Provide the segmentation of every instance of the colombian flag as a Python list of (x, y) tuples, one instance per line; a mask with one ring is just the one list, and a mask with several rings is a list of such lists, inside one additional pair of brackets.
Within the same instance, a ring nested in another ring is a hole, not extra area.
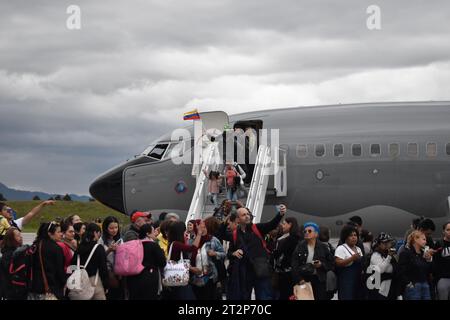
[(192, 111), (184, 113), (183, 121), (184, 120), (199, 120), (200, 118), (200, 116), (197, 109), (195, 109)]

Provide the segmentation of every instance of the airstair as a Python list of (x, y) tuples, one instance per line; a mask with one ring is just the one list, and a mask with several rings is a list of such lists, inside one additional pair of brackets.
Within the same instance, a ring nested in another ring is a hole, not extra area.
[[(201, 167), (201, 169), (193, 171), (193, 174), (197, 176), (197, 181), (191, 204), (189, 210), (186, 220), (186, 224), (190, 220), (202, 219), (206, 213), (206, 209), (211, 210), (210, 208), (207, 208), (208, 188), (209, 179), (205, 174), (205, 172), (216, 171), (220, 171), (220, 165), (219, 161), (217, 161), (220, 157), (217, 142), (211, 142), (203, 152)], [(194, 164), (194, 166), (199, 166), (199, 164)]]
[[(274, 148), (264, 145), (260, 145), (256, 159), (255, 167), (250, 186), (249, 188), (241, 187), (245, 194), (247, 194), (247, 198), (239, 199), (252, 213), (254, 223), (260, 223), (266, 195), (268, 191), (272, 191), (276, 197), (285, 197), (287, 194), (287, 188), (286, 161), (287, 151), (281, 148)], [(212, 142), (203, 152), (202, 162), (200, 170), (194, 170), (197, 177), (197, 182), (193, 197), (186, 220), (186, 224), (189, 220), (202, 219), (213, 214), (215, 208), (208, 196), (208, 186), (209, 180), (205, 173), (212, 170), (216, 171), (223, 172), (223, 165), (220, 160), (218, 146), (218, 142)], [(224, 183), (223, 191), (218, 197), (219, 206), (226, 197), (226, 189)], [(269, 179), (273, 175), (273, 188), (268, 189), (269, 183)]]
[[(205, 172), (218, 171), (222, 174), (224, 168), (223, 159), (218, 141), (214, 139), (210, 139), (209, 134), (216, 137), (221, 136), (226, 127), (230, 129), (228, 115), (221, 111), (200, 113), (202, 121), (201, 137), (196, 143), (199, 152), (199, 160), (192, 166), (192, 174), (196, 179), (196, 184), (193, 196), (186, 219), (186, 224), (189, 220), (202, 219), (213, 214), (215, 208), (208, 196), (208, 188), (209, 180)], [(254, 169), (251, 181), (250, 187), (241, 186), (237, 194), (244, 193), (242, 198), (238, 196), (238, 200), (250, 209), (254, 217), (253, 223), (260, 223), (266, 195), (278, 197), (283, 197), (287, 196), (287, 177), (286, 173), (287, 165), (287, 148), (283, 148), (278, 146), (269, 146), (263, 142), (259, 146)], [(223, 184), (222, 193), (217, 197), (219, 206), (226, 197), (226, 179), (223, 179)], [(272, 180), (273, 186), (268, 187)], [(267, 141), (267, 139), (258, 139), (262, 141)], [(269, 178), (273, 175), (273, 179)]]

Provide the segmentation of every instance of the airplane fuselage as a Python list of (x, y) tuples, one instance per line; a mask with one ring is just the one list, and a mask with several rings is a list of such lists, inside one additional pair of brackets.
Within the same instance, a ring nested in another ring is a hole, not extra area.
[[(279, 146), (287, 151), (287, 197), (266, 196), (263, 220), (269, 219), (274, 213), (273, 204), (284, 203), (288, 206), (290, 215), (298, 216), (301, 222), (312, 220), (331, 227), (334, 237), (342, 225), (350, 216), (357, 214), (363, 217), (364, 226), (375, 232), (384, 231), (400, 235), (408, 228), (411, 220), (418, 215), (430, 217), (438, 223), (448, 219), (449, 212), (448, 199), (450, 191), (450, 103), (399, 103), (342, 105), (271, 110), (241, 114), (230, 117), (230, 125), (247, 120), (262, 120), (264, 129), (279, 129)], [(192, 166), (187, 164), (175, 166), (170, 159), (156, 161), (144, 155), (115, 168), (117, 183), (121, 185), (121, 192), (115, 191), (116, 203), (113, 207), (107, 198), (95, 196), (96, 190), (91, 187), (91, 194), (102, 202), (126, 214), (134, 210), (165, 210), (186, 212), (189, 207), (196, 181), (191, 175)], [(95, 181), (92, 186), (111, 176), (111, 170)], [(182, 183), (186, 188), (186, 192), (177, 192), (176, 185)], [(122, 197), (123, 207), (116, 205), (120, 202), (119, 192)]]

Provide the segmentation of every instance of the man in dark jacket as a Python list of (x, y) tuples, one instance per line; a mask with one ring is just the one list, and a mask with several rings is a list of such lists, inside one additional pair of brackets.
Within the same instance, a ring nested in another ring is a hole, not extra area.
[[(251, 212), (246, 208), (239, 208), (237, 211), (237, 218), (238, 228), (234, 231), (232, 240), (228, 251), (231, 265), (230, 269), (240, 273), (246, 272), (240, 275), (232, 274), (230, 278), (240, 279), (241, 299), (250, 300), (252, 289), (256, 290), (255, 291), (256, 300), (272, 300), (271, 275), (269, 261), (269, 254), (267, 250), (265, 241), (263, 239), (266, 234), (277, 228), (282, 218), (286, 212), (286, 206), (280, 204), (279, 212), (270, 222), (254, 224), (252, 223)], [(237, 262), (241, 267), (236, 269), (231, 266)]]

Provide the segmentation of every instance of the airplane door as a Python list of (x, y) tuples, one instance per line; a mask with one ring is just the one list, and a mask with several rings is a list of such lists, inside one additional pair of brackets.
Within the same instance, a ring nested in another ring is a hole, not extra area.
[(200, 113), (200, 119), (202, 122), (203, 130), (206, 131), (211, 131), (215, 129), (220, 131), (220, 133), (222, 133), (224, 129), (225, 126), (229, 124), (229, 119), (227, 113), (226, 113), (222, 111), (213, 111), (211, 112), (206, 112)]
[(276, 190), (276, 197), (283, 197), (287, 196), (287, 159), (288, 145), (282, 145), (278, 150), (275, 155), (275, 163), (276, 169), (275, 167), (274, 182), (274, 186)]
[(199, 152), (194, 154), (194, 158), (197, 160), (192, 167), (191, 175), (198, 178), (202, 164), (205, 159), (202, 159), (205, 157), (204, 153), (207, 149), (208, 146), (211, 141), (211, 137), (216, 137), (221, 136), (225, 128), (229, 126), (229, 119), (227, 113), (220, 111), (213, 111), (211, 112), (207, 112), (199, 113), (201, 122), (202, 123), (201, 132), (196, 129), (195, 135), (200, 138), (196, 140), (196, 152)]

